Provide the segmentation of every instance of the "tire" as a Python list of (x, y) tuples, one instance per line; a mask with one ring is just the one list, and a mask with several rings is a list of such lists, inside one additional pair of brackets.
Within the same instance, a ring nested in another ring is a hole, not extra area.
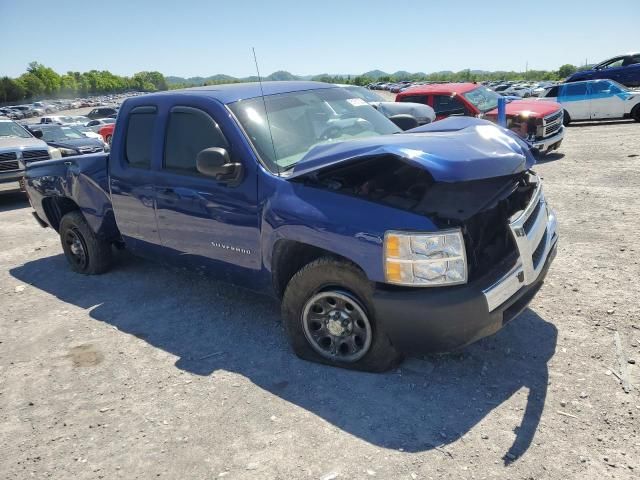
[(282, 311), (285, 330), (294, 352), (302, 359), (347, 369), (375, 372), (383, 372), (393, 368), (401, 362), (403, 356), (393, 346), (388, 337), (376, 321), (371, 299), (373, 291), (372, 285), (361, 271), (351, 263), (333, 258), (323, 257), (308, 264), (293, 276), (286, 288), (282, 303)]
[(636, 122), (640, 122), (640, 105), (636, 105), (631, 112), (631, 116)]
[(89, 226), (80, 211), (73, 211), (63, 216), (60, 222), (60, 226), (59, 231), (63, 250), (72, 270), (82, 274), (92, 275), (104, 273), (110, 268), (112, 261), (112, 257), (111, 244), (103, 239), (98, 238)]
[(569, 114), (566, 110), (564, 110), (563, 123), (564, 126), (568, 126), (571, 122), (571, 118)]

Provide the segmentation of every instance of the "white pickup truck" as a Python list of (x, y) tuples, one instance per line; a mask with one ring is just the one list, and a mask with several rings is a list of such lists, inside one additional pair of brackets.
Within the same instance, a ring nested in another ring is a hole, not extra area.
[(15, 122), (8, 119), (0, 119), (0, 185), (3, 190), (22, 187), (22, 181), (24, 174), (25, 165), (30, 162), (55, 158), (61, 158), (60, 152), (57, 149), (49, 147), (45, 142), (35, 137), (24, 128)]

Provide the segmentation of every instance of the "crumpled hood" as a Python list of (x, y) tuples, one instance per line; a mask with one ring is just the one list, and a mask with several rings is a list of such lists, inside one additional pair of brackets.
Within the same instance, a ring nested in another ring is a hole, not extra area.
[(515, 134), (488, 121), (470, 117), (450, 117), (450, 118), (401, 133), (333, 143), (325, 143), (314, 147), (296, 164), (288, 178), (297, 178), (339, 164), (345, 164), (376, 156), (394, 155), (427, 170), (436, 181), (447, 182), (469, 181), (515, 174), (531, 168), (535, 162), (528, 145)]

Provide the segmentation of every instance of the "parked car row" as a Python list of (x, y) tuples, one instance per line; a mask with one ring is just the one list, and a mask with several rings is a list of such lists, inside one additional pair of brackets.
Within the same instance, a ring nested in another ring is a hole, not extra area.
[[(399, 93), (396, 98), (396, 102), (413, 102), (428, 105), (434, 109), (437, 121), (452, 116), (469, 116), (483, 118), (498, 123), (498, 103), (500, 96), (494, 91), (483, 85), (472, 83), (448, 83), (417, 86)], [(506, 106), (507, 128), (514, 131), (540, 153), (547, 154), (559, 148), (564, 137), (563, 112), (561, 105), (549, 103), (544, 104), (529, 100), (518, 99), (513, 101), (508, 101)]]

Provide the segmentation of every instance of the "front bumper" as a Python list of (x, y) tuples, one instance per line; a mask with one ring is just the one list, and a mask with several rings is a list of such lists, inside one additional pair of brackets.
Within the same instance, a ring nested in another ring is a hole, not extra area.
[(526, 210), (510, 220), (510, 227), (517, 246), (518, 258), (514, 265), (504, 274), (490, 273), (471, 283), (459, 286), (430, 288), (391, 288), (381, 285), (374, 291), (373, 302), (376, 317), (392, 342), (399, 350), (410, 353), (429, 353), (455, 350), (496, 332), (525, 309), (542, 285), (556, 252), (558, 236), (556, 230), (557, 223), (555, 213), (547, 206), (540, 185)]
[(565, 129), (563, 125), (558, 131), (558, 132), (548, 137), (530, 142), (533, 148), (537, 150), (542, 153), (547, 153), (554, 150), (558, 149), (560, 146), (564, 137)]

